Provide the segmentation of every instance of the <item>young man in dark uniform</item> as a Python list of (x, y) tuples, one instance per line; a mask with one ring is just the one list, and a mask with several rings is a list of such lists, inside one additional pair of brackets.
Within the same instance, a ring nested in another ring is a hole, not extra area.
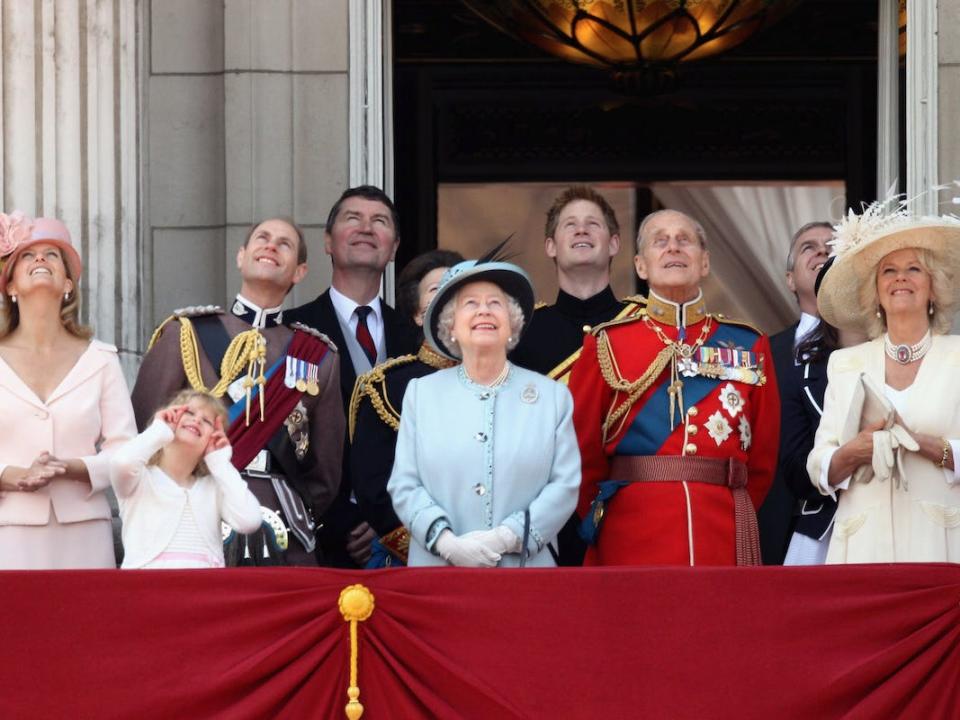
[[(566, 384), (574, 364), (579, 357), (584, 335), (595, 325), (632, 314), (642, 306), (643, 298), (634, 296), (622, 302), (616, 298), (610, 286), (610, 266), (620, 247), (620, 229), (614, 210), (602, 195), (589, 186), (573, 186), (564, 191), (555, 201), (547, 213), (545, 232), (545, 251), (556, 263), (559, 289), (555, 304), (536, 308), (532, 321), (510, 359), (518, 365), (544, 374)], [(560, 565), (580, 565), (586, 548), (577, 535), (577, 519), (572, 518), (558, 535)]]
[(339, 358), (335, 347), (324, 335), (303, 325), (286, 325), (281, 305), (290, 288), (307, 274), (306, 251), (301, 231), (288, 220), (270, 219), (255, 225), (236, 258), (243, 284), (228, 313), (211, 306), (178, 311), (157, 330), (141, 366), (132, 395), (138, 426), (143, 430), (151, 421), (154, 413), (177, 391), (188, 387), (210, 391), (232, 409), (228, 436), (233, 446), (233, 460), (264, 508), (266, 528), (250, 538), (230, 538), (226, 555), (236, 563), (318, 565), (316, 520), (332, 503), (340, 483), (344, 423), (339, 381)]

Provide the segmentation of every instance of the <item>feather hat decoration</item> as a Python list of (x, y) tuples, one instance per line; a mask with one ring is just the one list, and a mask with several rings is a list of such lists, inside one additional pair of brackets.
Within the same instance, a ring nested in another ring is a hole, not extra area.
[(442, 311), (462, 287), (471, 282), (490, 282), (496, 284), (519, 304), (523, 314), (525, 329), (531, 320), (535, 299), (532, 281), (523, 269), (509, 261), (517, 253), (507, 253), (506, 249), (513, 236), (511, 235), (475, 260), (467, 260), (456, 264), (444, 274), (439, 287), (424, 315), (424, 333), (428, 342), (443, 356), (455, 360), (459, 359), (439, 337), (439, 319)]
[[(821, 316), (829, 323), (839, 328), (862, 331), (869, 325), (869, 318), (877, 309), (862, 307), (861, 290), (869, 283), (874, 283), (878, 264), (888, 254), (904, 248), (922, 249), (930, 252), (936, 265), (946, 271), (951, 283), (951, 297), (937, 299), (944, 306), (955, 306), (960, 298), (960, 288), (956, 281), (960, 267), (960, 218), (953, 214), (937, 215), (920, 215), (911, 210), (920, 196), (911, 199), (903, 195), (895, 195), (891, 193), (888, 198), (865, 205), (859, 215), (851, 209), (834, 227), (834, 237), (829, 243), (835, 260), (830, 273), (825, 276), (818, 297), (818, 306)], [(952, 186), (933, 187), (929, 192), (937, 192)]]

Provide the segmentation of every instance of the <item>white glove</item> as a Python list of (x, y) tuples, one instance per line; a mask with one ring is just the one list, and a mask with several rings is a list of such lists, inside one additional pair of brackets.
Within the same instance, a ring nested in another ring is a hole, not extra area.
[(511, 529), (503, 525), (500, 525), (490, 530), (482, 531), (474, 531), (463, 535), (462, 538), (475, 540), (481, 543), (495, 553), (501, 555), (509, 553), (519, 553), (521, 550), (521, 540)]
[(898, 469), (898, 482), (903, 479), (902, 456), (903, 450), (916, 452), (919, 448), (918, 444), (908, 431), (899, 424), (895, 424), (888, 430), (882, 430), (873, 433), (873, 450), (872, 465), (874, 473), (878, 480), (883, 481), (890, 479), (893, 474), (894, 466)]
[(451, 530), (445, 529), (436, 540), (435, 547), (439, 556), (454, 566), (463, 567), (496, 567), (501, 558), (499, 554), (490, 549), (483, 543), (474, 538), (456, 536)]

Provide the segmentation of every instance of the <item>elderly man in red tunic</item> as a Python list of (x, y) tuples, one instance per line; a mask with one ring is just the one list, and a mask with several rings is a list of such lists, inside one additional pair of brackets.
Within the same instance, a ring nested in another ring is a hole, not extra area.
[(707, 313), (700, 284), (710, 267), (705, 233), (699, 223), (679, 211), (662, 210), (645, 217), (638, 232), (635, 270), (650, 286), (647, 309), (634, 316), (596, 326), (587, 338), (569, 384), (575, 401), (574, 419), (584, 467), (578, 511), (584, 519), (583, 531), (590, 544), (585, 565), (748, 565), (761, 563), (755, 512), (770, 486), (776, 465), (779, 429), (779, 402), (768, 338), (748, 324)]

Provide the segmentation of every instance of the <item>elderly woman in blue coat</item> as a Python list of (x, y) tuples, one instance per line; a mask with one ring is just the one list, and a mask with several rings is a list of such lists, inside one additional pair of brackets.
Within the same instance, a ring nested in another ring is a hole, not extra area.
[(507, 363), (507, 352), (515, 346), (533, 308), (533, 290), (528, 275), (514, 264), (490, 259), (459, 263), (447, 272), (425, 315), (425, 337), (439, 353), (463, 363), (411, 382), (404, 398), (395, 461), (388, 486), (396, 514), (411, 533), (409, 565), (452, 565), (466, 567), (521, 566), (555, 566), (549, 547), (575, 507), (580, 480), (580, 458), (572, 420), (572, 398), (566, 387), (550, 379)]

